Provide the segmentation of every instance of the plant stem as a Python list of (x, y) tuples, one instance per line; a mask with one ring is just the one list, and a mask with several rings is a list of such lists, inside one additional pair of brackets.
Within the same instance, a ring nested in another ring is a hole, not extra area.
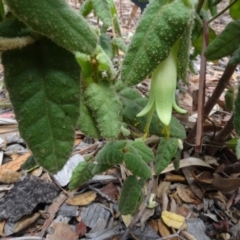
[(239, 0), (236, 0), (232, 1), (229, 5), (216, 15), (207, 22), (210, 23), (220, 16), (221, 15), (226, 11), (238, 1)]
[[(238, 65), (232, 65), (228, 64), (226, 67), (224, 72), (221, 78), (220, 78), (216, 88), (215, 89), (212, 95), (207, 102), (204, 108), (204, 115), (208, 116), (210, 112), (216, 103), (222, 93), (230, 80), (237, 66)], [(188, 135), (184, 143), (184, 148), (186, 149), (190, 142), (191, 143), (195, 137), (196, 133), (197, 126), (196, 123)], [(206, 119), (205, 116), (204, 119)]]

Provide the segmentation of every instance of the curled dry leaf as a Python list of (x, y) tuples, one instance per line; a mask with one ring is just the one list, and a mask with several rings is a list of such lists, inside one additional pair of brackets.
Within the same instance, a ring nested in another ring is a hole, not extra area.
[(203, 187), (212, 185), (213, 179), (213, 177), (212, 173), (208, 172), (209, 171), (204, 171), (197, 175), (196, 176), (194, 172), (193, 171), (193, 176), (196, 181), (199, 185)]
[(189, 203), (193, 203), (194, 201), (194, 199), (190, 198), (191, 197), (187, 194), (186, 189), (187, 187), (181, 184), (178, 184), (177, 188), (177, 192), (179, 196), (184, 202)]
[(213, 175), (213, 183), (212, 181), (213, 186), (219, 190), (219, 191), (224, 192), (229, 192), (235, 190), (240, 187), (240, 178), (223, 178), (219, 175), (215, 173)]
[(164, 180), (166, 181), (175, 182), (185, 182), (186, 181), (185, 177), (180, 175), (174, 174), (167, 174)]
[(82, 194), (80, 194), (68, 199), (66, 202), (67, 204), (75, 206), (84, 206), (89, 204), (94, 201), (97, 196), (97, 194), (93, 191), (90, 191), (86, 192)]
[(167, 196), (170, 191), (170, 184), (172, 183), (164, 181), (162, 182), (161, 182), (157, 188), (156, 192), (156, 196), (160, 199), (161, 199), (164, 192), (165, 194), (166, 192)]
[(36, 213), (32, 214), (29, 216), (24, 217), (18, 221), (14, 227), (13, 231), (16, 233), (22, 230), (27, 227), (33, 223), (39, 218), (40, 214), (41, 213)]
[(168, 211), (163, 211), (161, 217), (163, 221), (168, 227), (172, 227), (176, 229), (187, 229), (187, 225), (185, 221), (185, 218), (183, 216), (173, 213), (172, 213)]
[(5, 226), (6, 220), (4, 220), (0, 222), (0, 236), (5, 236), (4, 232), (4, 228)]
[(195, 237), (186, 231), (183, 231), (181, 232), (184, 237), (188, 240), (197, 240)]

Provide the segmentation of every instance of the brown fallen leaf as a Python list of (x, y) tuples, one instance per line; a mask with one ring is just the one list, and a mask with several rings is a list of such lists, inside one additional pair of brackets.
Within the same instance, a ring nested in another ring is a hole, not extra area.
[(47, 239), (52, 240), (78, 240), (78, 233), (74, 232), (66, 222), (57, 222), (59, 223), (54, 223), (50, 225), (54, 230), (54, 234), (48, 234), (46, 237)]
[(77, 206), (84, 206), (89, 204), (94, 201), (97, 196), (97, 194), (93, 191), (89, 191), (87, 192), (86, 192), (82, 194), (77, 195), (71, 198), (67, 199), (66, 203), (70, 205)]
[(166, 181), (162, 181), (158, 186), (156, 192), (156, 196), (160, 199), (161, 199), (163, 194), (165, 193), (167, 196), (170, 191), (170, 187), (171, 183)]
[(19, 172), (14, 171), (10, 169), (3, 169), (0, 173), (0, 182), (8, 184), (13, 183), (17, 181), (21, 175)]
[(186, 189), (187, 187), (181, 184), (178, 184), (177, 188), (177, 192), (179, 196), (184, 202), (189, 203), (193, 203), (194, 201), (194, 199), (190, 198), (186, 191)]
[(150, 225), (157, 234), (158, 231), (158, 221), (151, 219), (150, 219), (149, 223)]
[(166, 237), (170, 235), (171, 235), (171, 233), (167, 227), (164, 223), (162, 219), (159, 219), (158, 222), (158, 230), (160, 234), (162, 237)]
[(29, 151), (28, 153), (26, 153), (22, 155), (14, 160), (8, 162), (0, 166), (0, 174), (3, 170), (8, 169), (9, 169), (13, 171), (17, 171), (21, 168), (20, 167), (26, 160), (31, 154)]
[(119, 195), (119, 191), (117, 187), (112, 183), (110, 183), (108, 184), (99, 190), (103, 193), (111, 198), (111, 199), (116, 200), (118, 199)]
[(213, 177), (212, 173), (211, 173), (207, 171), (201, 172), (200, 174), (196, 175), (195, 176), (194, 170), (192, 175), (198, 184), (203, 187), (207, 186), (211, 186), (213, 181)]
[(240, 178), (223, 178), (218, 174), (214, 173), (213, 176), (213, 183), (212, 183), (214, 187), (218, 189), (220, 191), (226, 193), (224, 192), (229, 192), (235, 190), (240, 187)]
[(187, 225), (185, 221), (185, 218), (183, 216), (173, 213), (172, 213), (168, 211), (163, 211), (161, 217), (164, 223), (169, 227), (171, 227), (175, 229), (187, 229)]
[(16, 233), (22, 230), (27, 227), (33, 223), (39, 218), (40, 214), (41, 213), (36, 213), (32, 214), (29, 216), (24, 217), (18, 221), (14, 227), (13, 231)]
[(4, 232), (4, 228), (6, 223), (6, 220), (4, 220), (0, 222), (0, 236), (5, 236)]
[(176, 182), (186, 182), (186, 180), (184, 176), (175, 174), (167, 174), (164, 179), (165, 181)]
[(85, 235), (87, 231), (87, 227), (84, 222), (80, 221), (77, 225), (75, 231), (78, 235), (80, 237), (84, 236)]

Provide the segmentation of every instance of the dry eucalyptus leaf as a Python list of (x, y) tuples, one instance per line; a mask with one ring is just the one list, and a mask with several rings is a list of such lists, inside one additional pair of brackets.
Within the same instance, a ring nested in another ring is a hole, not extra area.
[(171, 183), (170, 182), (162, 181), (158, 186), (157, 188), (156, 195), (159, 199), (161, 199), (164, 192), (165, 194), (166, 192), (167, 196), (170, 191), (170, 187)]
[(54, 229), (54, 234), (48, 234), (46, 237), (47, 239), (52, 240), (78, 240), (78, 233), (74, 232), (67, 223), (63, 222), (57, 222), (59, 223), (54, 223), (50, 226)]
[(183, 201), (187, 203), (193, 203), (195, 200), (191, 198), (190, 197), (187, 193), (186, 190), (186, 186), (182, 185), (183, 184), (178, 184), (177, 188), (177, 192), (179, 196), (182, 200)]
[(224, 192), (229, 192), (235, 190), (240, 187), (240, 178), (223, 178), (219, 175), (215, 173), (213, 179), (213, 183), (212, 183), (214, 187), (218, 189), (219, 191)]
[(0, 236), (5, 236), (4, 232), (4, 228), (6, 221), (4, 220), (0, 222)]
[(173, 213), (170, 212), (165, 210), (164, 212), (163, 210), (161, 217), (163, 221), (168, 227), (172, 227), (176, 229), (187, 229), (187, 225), (185, 221), (185, 218), (183, 216)]
[(10, 169), (3, 169), (0, 173), (0, 182), (8, 184), (13, 183), (17, 181), (21, 175), (19, 172), (14, 171)]
[(35, 213), (29, 216), (24, 217), (18, 221), (14, 227), (13, 231), (16, 233), (22, 230), (27, 227), (33, 223), (39, 218), (40, 214), (41, 213)]
[(82, 194), (80, 194), (68, 199), (66, 202), (67, 204), (75, 206), (84, 206), (89, 204), (94, 201), (97, 196), (97, 194), (93, 191), (90, 191), (86, 192)]
[(130, 214), (126, 215), (121, 215), (123, 221), (126, 227), (128, 227), (130, 224), (132, 220), (132, 215)]
[(165, 224), (164, 224), (163, 220), (159, 219), (158, 222), (158, 229), (161, 236), (164, 237), (171, 235), (171, 234), (169, 230)]

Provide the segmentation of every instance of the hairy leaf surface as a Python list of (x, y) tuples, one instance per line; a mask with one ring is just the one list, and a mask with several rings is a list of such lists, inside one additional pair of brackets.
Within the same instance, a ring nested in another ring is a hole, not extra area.
[(97, 38), (87, 21), (80, 15), (76, 12), (67, 4), (65, 0), (50, 0), (40, 1), (20, 0), (22, 1), (14, 0), (5, 0), (5, 2), (8, 6), (14, 15), (15, 15), (22, 21), (32, 30), (43, 35), (48, 37), (61, 46), (71, 51), (78, 51), (90, 54), (94, 52), (97, 42)]
[(205, 56), (210, 60), (215, 60), (232, 54), (239, 47), (240, 41), (240, 20), (235, 20), (237, 21), (230, 22), (217, 38), (209, 44), (205, 51)]
[(92, 172), (93, 169), (95, 165), (92, 163), (88, 163), (84, 161), (81, 161), (74, 170), (71, 177), (70, 181), (69, 188), (70, 191), (75, 189), (76, 188), (80, 186), (90, 179), (94, 176)]
[(122, 116), (122, 108), (121, 103), (115, 91), (109, 82), (105, 81), (101, 81), (99, 84), (93, 83), (89, 85), (84, 93), (85, 101), (87, 105), (91, 110), (97, 122), (98, 128), (100, 131), (102, 136), (108, 138), (115, 138), (120, 131)]
[(79, 112), (79, 104), (80, 88), (79, 83), (80, 69), (73, 54), (64, 49), (47, 39), (43, 39), (22, 49), (7, 51), (2, 54), (2, 61), (4, 66), (5, 81), (19, 126), (20, 133), (27, 143), (33, 154), (35, 161), (51, 172), (55, 172), (61, 169), (67, 160), (72, 150), (74, 139), (75, 128)]
[(176, 0), (172, 1), (162, 0), (152, 0), (148, 5), (139, 23), (128, 50), (123, 62), (122, 71), (122, 79), (126, 85), (133, 85), (140, 82), (158, 66), (160, 62), (167, 58), (173, 45), (181, 36), (189, 25), (192, 18), (193, 11), (192, 10), (192, 4), (188, 1)]
[(156, 161), (155, 168), (155, 172), (156, 174), (160, 174), (168, 165), (172, 159), (175, 155), (177, 151), (178, 147), (178, 139), (174, 138), (168, 138), (170, 139), (164, 138), (162, 138), (157, 150)]
[(139, 207), (143, 196), (142, 191), (142, 187), (139, 183), (136, 177), (134, 176), (129, 176), (123, 184), (123, 186), (119, 204), (119, 211), (120, 211), (122, 215), (132, 214), (136, 212), (137, 211)]

